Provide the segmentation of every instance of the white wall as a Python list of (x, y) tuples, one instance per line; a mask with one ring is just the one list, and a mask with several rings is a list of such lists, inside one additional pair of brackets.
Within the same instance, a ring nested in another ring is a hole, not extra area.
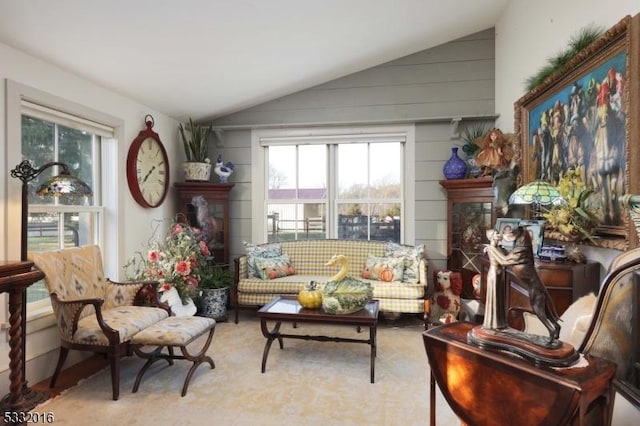
[[(9, 164), (8, 157), (20, 149), (20, 140), (7, 140), (6, 105), (6, 79), (12, 80), (71, 102), (118, 118), (122, 123), (117, 151), (118, 162), (117, 166), (118, 186), (107, 190), (117, 191), (118, 206), (113, 206), (118, 222), (118, 237), (113, 251), (116, 255), (115, 268), (109, 272), (109, 278), (122, 279), (121, 269), (122, 263), (150, 237), (150, 220), (172, 217), (175, 211), (173, 188), (161, 208), (147, 210), (137, 205), (129, 193), (125, 168), (128, 147), (139, 131), (145, 129), (144, 120), (145, 114), (152, 114), (155, 120), (154, 130), (159, 134), (167, 150), (170, 159), (184, 159), (182, 147), (178, 143), (177, 122), (169, 117), (122, 95), (29, 56), (8, 46), (0, 44), (0, 118), (0, 210), (0, 259), (20, 259), (19, 227), (19, 219), (20, 199), (20, 181), (9, 177), (9, 172), (18, 162)], [(32, 383), (49, 377), (53, 372), (58, 351), (50, 353), (60, 345), (56, 330), (50, 328), (30, 334), (27, 343), (27, 379)], [(0, 396), (8, 392), (9, 384), (8, 376), (9, 350), (7, 339), (2, 337), (0, 341)], [(7, 324), (8, 318), (6, 294), (1, 294), (0, 299), (0, 322)], [(182, 179), (177, 160), (171, 163), (171, 180)]]
[(553, 0), (540, 0), (533, 2), (526, 0), (512, 0), (495, 27), (495, 76), (496, 86), (495, 99), (496, 111), (499, 115), (498, 124), (504, 132), (512, 132), (514, 128), (514, 103), (527, 92), (525, 85), (526, 79), (535, 74), (546, 62), (548, 58), (566, 48), (570, 37), (583, 27), (594, 24), (606, 29), (614, 25), (627, 15), (634, 15), (640, 12), (640, 2), (636, 0), (610, 0), (605, 2), (600, 0), (561, 1)]
[[(591, 24), (599, 25), (606, 30), (617, 23), (625, 16), (640, 13), (640, 0), (610, 0), (606, 2), (598, 0), (565, 1), (549, 0), (540, 0), (533, 2), (526, 0), (511, 0), (504, 14), (496, 25), (495, 38), (495, 71), (496, 90), (495, 97), (496, 111), (499, 115), (498, 126), (506, 132), (511, 132), (514, 128), (514, 103), (527, 92), (525, 86), (526, 79), (537, 72), (549, 57), (566, 48), (568, 40), (580, 29)], [(623, 397), (617, 396), (615, 401), (613, 425), (621, 426), (637, 424), (638, 411)], [(604, 255), (602, 263), (607, 264), (610, 260), (610, 254), (589, 250), (589, 257)]]

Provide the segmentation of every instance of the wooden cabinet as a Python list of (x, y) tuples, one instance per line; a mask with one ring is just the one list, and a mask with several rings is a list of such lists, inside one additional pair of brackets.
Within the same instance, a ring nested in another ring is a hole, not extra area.
[[(540, 260), (535, 263), (538, 275), (548, 291), (558, 314), (562, 315), (575, 300), (591, 292), (598, 294), (600, 279), (600, 264), (593, 262), (579, 264), (571, 262), (553, 262)], [(508, 304), (507, 311), (511, 308), (521, 308), (531, 310), (527, 287), (506, 267), (505, 276), (505, 281), (507, 285), (506, 299)], [(482, 286), (485, 287), (487, 272), (489, 268), (489, 261), (487, 256), (483, 256), (481, 261), (482, 267)], [(523, 324), (513, 323), (514, 328), (522, 328)], [(510, 322), (514, 319), (509, 317)]]
[(215, 263), (228, 265), (230, 256), (229, 229), (229, 193), (234, 185), (229, 183), (187, 182), (173, 184), (177, 191), (177, 211), (184, 216), (189, 223), (202, 229), (211, 252), (213, 253)]
[(482, 178), (446, 180), (440, 180), (440, 184), (447, 192), (448, 203), (447, 208), (447, 268), (453, 271), (458, 271), (462, 273), (463, 285), (463, 292), (462, 297), (468, 299), (473, 298), (473, 290), (471, 282), (473, 276), (481, 272), (480, 259), (483, 253), (483, 245), (488, 243), (486, 232), (494, 227), (496, 218), (491, 176)]

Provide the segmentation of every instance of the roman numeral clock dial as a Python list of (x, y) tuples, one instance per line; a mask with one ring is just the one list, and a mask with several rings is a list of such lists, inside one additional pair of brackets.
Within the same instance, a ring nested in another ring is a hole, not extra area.
[(169, 164), (166, 151), (157, 133), (152, 130), (153, 124), (153, 118), (148, 114), (145, 118), (147, 129), (140, 132), (129, 148), (127, 160), (127, 179), (132, 196), (141, 206), (149, 208), (157, 207), (163, 202), (168, 190), (169, 182)]

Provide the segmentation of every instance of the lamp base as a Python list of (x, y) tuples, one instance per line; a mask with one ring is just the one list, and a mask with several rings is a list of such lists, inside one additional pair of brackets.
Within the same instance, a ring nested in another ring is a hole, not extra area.
[[(11, 403), (12, 395), (10, 394), (5, 395), (0, 402), (0, 410), (3, 414), (3, 419), (6, 421), (3, 413), (25, 413), (30, 411), (38, 405), (48, 400), (50, 396), (49, 391), (35, 391), (29, 388), (27, 383), (25, 381), (22, 391), (22, 398), (17, 399), (19, 400)], [(15, 424), (21, 424), (19, 421)]]

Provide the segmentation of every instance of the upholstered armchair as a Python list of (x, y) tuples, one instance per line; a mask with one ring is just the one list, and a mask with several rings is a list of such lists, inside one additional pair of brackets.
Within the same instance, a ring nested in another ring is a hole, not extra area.
[[(100, 247), (93, 245), (46, 252), (36, 252), (29, 254), (35, 264), (45, 275), (45, 283), (50, 296), (61, 340), (59, 358), (49, 386), (54, 387), (70, 349), (88, 351), (105, 354), (110, 362), (112, 381), (113, 400), (118, 400), (119, 393), (120, 357), (132, 354), (129, 343), (134, 334), (169, 316), (168, 310), (158, 307), (156, 296), (155, 283), (148, 282), (124, 283), (113, 282), (104, 277)], [(156, 306), (134, 306), (134, 300), (142, 298), (146, 299)]]

